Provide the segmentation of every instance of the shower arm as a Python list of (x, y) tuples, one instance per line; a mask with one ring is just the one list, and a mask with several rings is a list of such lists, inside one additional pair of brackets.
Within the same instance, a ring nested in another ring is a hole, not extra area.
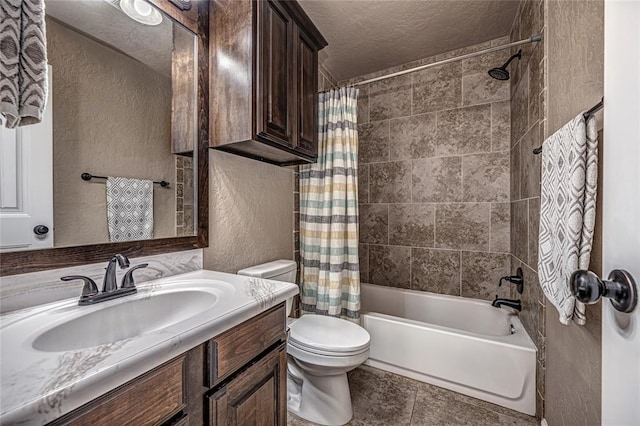
[(520, 49), (518, 52), (510, 57), (501, 68), (504, 69), (516, 58), (521, 59), (522, 54), (522, 50)]
[[(401, 71), (383, 76), (365, 80), (351, 84), (350, 86), (357, 86), (379, 81), (398, 76), (422, 70), (441, 65), (465, 59), (467, 59), (484, 54), (512, 47), (530, 43), (538, 42), (542, 40), (542, 34), (536, 34), (526, 39), (506, 44), (485, 49), (480, 51), (467, 54), (432, 63)], [(506, 66), (508, 63), (503, 66)]]

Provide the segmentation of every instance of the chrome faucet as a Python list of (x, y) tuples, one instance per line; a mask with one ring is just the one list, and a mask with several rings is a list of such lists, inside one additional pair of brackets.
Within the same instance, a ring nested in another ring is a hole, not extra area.
[(133, 276), (133, 271), (147, 267), (149, 264), (141, 264), (129, 269), (123, 278), (119, 289), (117, 285), (116, 274), (116, 264), (122, 269), (129, 267), (130, 263), (128, 258), (121, 254), (117, 254), (112, 257), (107, 266), (103, 284), (102, 292), (98, 292), (98, 289), (95, 283), (91, 278), (78, 275), (61, 277), (62, 281), (81, 280), (85, 281), (81, 296), (78, 302), (79, 305), (90, 305), (136, 293), (136, 289)]
[(522, 309), (521, 300), (511, 299), (506, 299), (500, 298), (496, 295), (494, 300), (493, 300), (491, 305), (494, 307), (499, 308), (502, 306), (506, 306), (521, 312)]
[(121, 254), (115, 254), (111, 259), (108, 264), (104, 278), (102, 292), (107, 293), (117, 290), (116, 269), (116, 262), (119, 266), (121, 270), (129, 267), (130, 263), (128, 258)]

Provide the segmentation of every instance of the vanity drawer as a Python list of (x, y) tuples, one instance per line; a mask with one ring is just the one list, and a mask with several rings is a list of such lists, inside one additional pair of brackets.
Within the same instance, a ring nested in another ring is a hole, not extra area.
[(217, 384), (279, 341), (286, 341), (286, 311), (285, 304), (283, 303), (239, 325), (211, 340), (207, 344), (207, 371), (204, 384), (210, 388)]
[(141, 376), (51, 423), (49, 425), (123, 425), (127, 424), (136, 425), (156, 425), (168, 420), (182, 410), (186, 405), (186, 397), (184, 381), (185, 373), (185, 356), (183, 355)]

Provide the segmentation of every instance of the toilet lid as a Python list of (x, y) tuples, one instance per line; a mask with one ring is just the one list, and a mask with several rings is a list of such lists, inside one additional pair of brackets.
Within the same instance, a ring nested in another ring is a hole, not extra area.
[(363, 328), (358, 325), (342, 319), (319, 315), (304, 315), (290, 325), (290, 332), (289, 339), (291, 343), (314, 349), (336, 353), (351, 353), (365, 349), (369, 346), (370, 340), (369, 333)]

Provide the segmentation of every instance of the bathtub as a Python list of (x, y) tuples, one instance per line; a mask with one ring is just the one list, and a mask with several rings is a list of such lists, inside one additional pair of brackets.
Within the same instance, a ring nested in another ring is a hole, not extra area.
[(531, 415), (535, 415), (536, 403), (536, 348), (519, 319), (510, 309), (492, 307), (489, 302), (479, 300), (366, 284), (361, 285), (362, 324), (371, 335), (370, 357), (365, 364), (461, 393)]

